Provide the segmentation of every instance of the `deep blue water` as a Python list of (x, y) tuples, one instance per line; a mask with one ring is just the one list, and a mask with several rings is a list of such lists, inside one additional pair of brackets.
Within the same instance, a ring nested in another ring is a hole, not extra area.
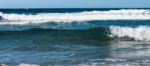
[(24, 66), (33, 65), (38, 66), (38, 65), (42, 66), (46, 66), (50, 65), (55, 66), (55, 65), (62, 66), (85, 66), (83, 65), (92, 66), (127, 66), (125, 65), (132, 66), (142, 65), (145, 66), (149, 66), (150, 60), (150, 9), (0, 9), (0, 16), (2, 17), (0, 20), (0, 63), (5, 64), (9, 66)]

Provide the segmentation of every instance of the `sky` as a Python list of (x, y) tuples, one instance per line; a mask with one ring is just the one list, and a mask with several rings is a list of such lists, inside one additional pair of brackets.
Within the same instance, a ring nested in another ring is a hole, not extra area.
[(0, 8), (150, 8), (150, 0), (0, 0)]

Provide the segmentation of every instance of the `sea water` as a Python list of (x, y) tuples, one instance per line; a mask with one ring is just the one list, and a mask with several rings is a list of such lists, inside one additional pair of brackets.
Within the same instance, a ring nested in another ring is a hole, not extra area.
[(0, 9), (0, 16), (2, 17), (0, 20), (0, 64), (10, 66), (141, 66), (149, 66), (150, 60), (150, 9), (112, 9), (97, 9), (99, 8), (91, 9), (82, 9), (78, 8), (78, 9), (69, 8), (67, 9)]

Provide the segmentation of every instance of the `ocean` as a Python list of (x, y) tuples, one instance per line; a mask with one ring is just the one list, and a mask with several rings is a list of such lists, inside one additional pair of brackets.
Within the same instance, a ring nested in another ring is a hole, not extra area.
[(61, 8), (57, 9), (53, 8), (54, 9), (0, 9), (0, 62), (1, 66), (58, 66), (150, 66), (150, 9), (146, 8), (140, 9), (133, 8), (129, 9), (125, 8), (126, 9), (116, 8), (113, 9), (111, 8)]

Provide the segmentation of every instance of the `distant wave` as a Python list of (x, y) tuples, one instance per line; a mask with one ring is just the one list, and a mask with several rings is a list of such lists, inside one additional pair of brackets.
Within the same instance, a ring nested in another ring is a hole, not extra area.
[(8, 14), (0, 12), (0, 16), (4, 19), (8, 21), (0, 21), (0, 25), (19, 25), (34, 24), (40, 23), (51, 22), (66, 22), (64, 23), (73, 22), (83, 22), (87, 21), (100, 20), (150, 20), (150, 10), (148, 9), (123, 9), (121, 10), (117, 10), (101, 11), (88, 11), (73, 13), (40, 13), (32, 15), (33, 14), (16, 14), (14, 13)]

